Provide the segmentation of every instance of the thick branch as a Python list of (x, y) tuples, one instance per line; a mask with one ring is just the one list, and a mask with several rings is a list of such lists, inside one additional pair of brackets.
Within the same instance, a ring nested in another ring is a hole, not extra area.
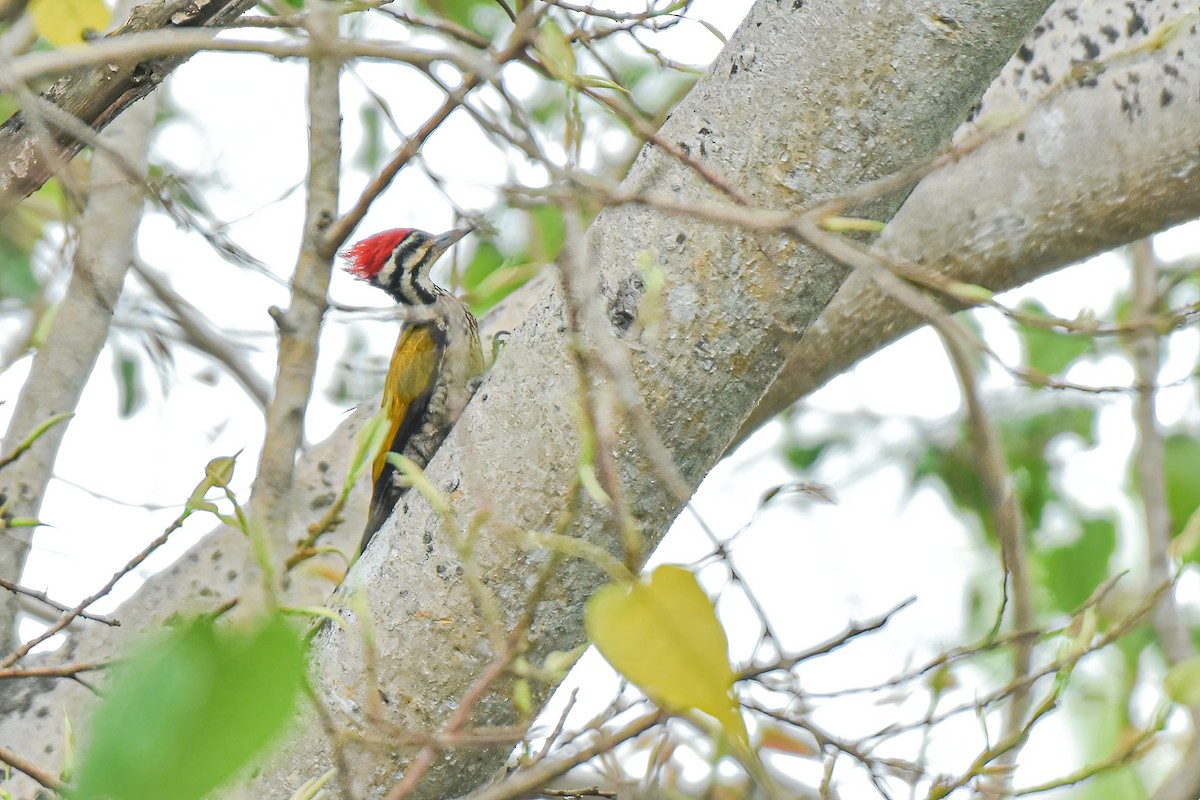
[[(1147, 4), (1128, 11), (1147, 17), (1131, 38), (1105, 45), (1111, 64), (1104, 74), (1077, 81), (1038, 106), (1021, 110), (1024, 119), (957, 163), (927, 177), (916, 188), (876, 243), (883, 255), (998, 291), (1017, 286), (1050, 272), (1200, 215), (1200, 104), (1184, 99), (1195, 96), (1200, 68), (1200, 31), (1187, 29), (1160, 51), (1121, 56), (1179, 10)], [(739, 441), (797, 400), (869, 355), (924, 323), (916, 313), (881, 294), (865, 276), (852, 275), (787, 360), (787, 366), (742, 427)], [(1124, 3), (1104, 2), (1079, 10), (1076, 3), (1056, 3), (1042, 34), (1025, 45), (1035, 61), (1015, 60), (1005, 79), (986, 95), (980, 122), (1010, 113), (1010, 108), (1049, 91), (1049, 84), (1069, 78), (1075, 40), (1107, 42), (1098, 29), (1126, 11)]]
[[(41, 96), (95, 131), (101, 130), (133, 103), (149, 94), (172, 71), (189, 58), (190, 53), (149, 60), (118, 60), (75, 72), (60, 79)], [(62, 131), (48, 137), (43, 135), (48, 120), (29, 120), (27, 111), (19, 111), (0, 126), (0, 218), (39, 187), (89, 143)], [(226, 25), (254, 4), (254, 0), (155, 0), (135, 8), (128, 22), (109, 36), (157, 29)]]
[[(511, 625), (522, 612), (529, 587), (553, 554), (526, 543), (523, 532), (553, 532), (561, 510), (577, 502), (581, 512), (566, 532), (621, 553), (608, 509), (576, 496), (578, 375), (567, 353), (563, 304), (558, 290), (548, 292), (516, 334), (426, 475), (449, 500), (453, 516), (443, 520), (413, 491), (393, 527), (384, 527), (347, 582), (356, 599), (337, 606), (348, 628), (327, 628), (318, 639), (318, 692), (330, 716), (351, 731), (371, 728), (367, 710), (381, 705), (364, 676), (363, 628), (370, 627), (376, 644), (378, 684), (394, 702), (382, 710), (401, 729), (434, 729), (492, 659), (486, 618), (477, 609), (453, 536), (471, 536), (473, 566)], [(873, 177), (921, 162), (936, 153), (1046, 6), (1045, 2), (944, 3), (938, 11), (963, 25), (953, 42), (924, 22), (925, 3), (901, 2), (855, 9), (852, 23), (841, 0), (783, 4), (758, 2), (719, 59), (658, 134), (698, 158), (758, 203), (771, 208), (795, 208)], [(794, 341), (830, 298), (844, 272), (792, 242), (624, 206), (603, 212), (589, 233), (589, 261), (598, 272), (604, 316), (630, 347), (630, 361), (651, 422), (692, 487), (721, 456), (744, 418), (783, 364), (784, 342)], [(582, 641), (581, 605), (603, 577), (592, 564), (564, 559), (529, 630), (530, 660), (536, 663), (549, 650), (568, 650)], [(626, 424), (614, 448), (627, 499), (650, 552), (680, 506), (653, 475), (638, 438)], [(274, 796), (289, 792), (287, 775), (320, 775), (330, 758), (318, 725), (300, 729), (277, 763), (264, 769), (249, 795)], [(625, 186), (695, 199), (720, 199), (694, 171), (650, 145), (635, 164)], [(343, 750), (351, 791), (369, 797), (398, 780), (407, 758), (354, 738)], [(456, 753), (433, 768), (417, 794), (443, 796), (474, 787), (502, 761), (506, 748)], [(503, 683), (477, 707), (474, 722), (491, 726), (512, 721)], [(638, 265), (649, 258), (665, 275), (661, 307), (646, 307)], [(630, 315), (650, 320), (638, 335), (628, 325)]]
[(328, 305), (327, 296), (333, 253), (324, 245), (326, 231), (336, 218), (339, 180), (341, 123), (339, 85), (341, 61), (333, 52), (338, 36), (338, 10), (332, 2), (317, 0), (310, 18), (310, 34), (315, 45), (326, 45), (326, 53), (311, 56), (309, 72), (309, 163), (304, 234), (298, 261), (293, 277), (291, 305), (286, 312), (274, 311), (279, 333), (279, 363), (273, 400), (267, 412), (267, 428), (249, 509), (253, 527), (252, 539), (260, 537), (265, 549), (248, 557), (247, 572), (255, 575), (260, 555), (284, 550), (291, 509), (295, 460), (304, 436), (304, 423), (315, 370), (319, 332)]
[[(92, 164), (92, 190), (80, 226), (80, 238), (70, 283), (50, 333), (34, 359), (0, 451), (9, 451), (46, 420), (55, 415), (74, 412), (100, 352), (106, 342), (112, 318), (131, 260), (136, 232), (142, 218), (143, 198), (141, 186), (123, 172), (130, 166), (144, 173), (155, 110), (151, 103), (125, 119), (105, 137), (113, 153), (98, 153)], [(12, 502), (8, 512), (18, 516), (37, 517), (59, 448), (70, 420), (48, 429), (19, 460), (8, 466), (0, 476), (0, 491)], [(31, 528), (7, 530), (0, 538), (0, 576), (18, 582), (29, 547)], [(16, 596), (6, 593), (0, 600), (0, 645), (6, 653), (15, 644)]]

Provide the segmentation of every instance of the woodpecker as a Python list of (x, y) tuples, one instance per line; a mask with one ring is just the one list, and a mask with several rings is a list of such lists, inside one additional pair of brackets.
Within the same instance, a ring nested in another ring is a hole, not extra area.
[(463, 302), (433, 282), (429, 272), (440, 256), (473, 229), (466, 227), (435, 236), (416, 229), (392, 229), (371, 236), (340, 252), (349, 273), (385, 291), (409, 313), (395, 345), (384, 386), (382, 406), (389, 423), (386, 449), (377, 456), (372, 469), (373, 487), (370, 511), (360, 548), (360, 553), (389, 516), (405, 489), (397, 483), (396, 469), (385, 459), (388, 451), (405, 455), (424, 468), (472, 396), (484, 364), (477, 321)]

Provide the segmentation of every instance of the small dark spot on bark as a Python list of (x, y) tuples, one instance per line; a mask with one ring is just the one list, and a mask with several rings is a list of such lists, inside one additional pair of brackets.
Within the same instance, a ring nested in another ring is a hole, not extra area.
[(706, 148), (705, 144), (702, 140), (699, 145), (699, 153), (702, 158), (706, 157)]
[(231, 583), (235, 581), (238, 577), (238, 572), (235, 570), (227, 570), (226, 577), (227, 581)]
[(707, 136), (711, 135), (712, 131), (707, 127), (703, 127), (697, 132), (702, 136)]
[(1042, 66), (1030, 73), (1033, 80), (1044, 83), (1048, 85), (1052, 83), (1052, 79), (1046, 66)]
[(682, 233), (677, 234), (676, 239), (676, 244), (681, 244), (687, 239), (686, 234)]
[(792, 11), (801, 10), (804, 4), (802, 0), (794, 0), (792, 7)]
[(1180, 73), (1178, 68), (1170, 64), (1163, 64), (1163, 72), (1168, 75), (1172, 77), (1179, 77)]
[(445, 577), (446, 573), (446, 565), (442, 564), (437, 564), (436, 571), (439, 577)]
[(129, 80), (132, 84), (137, 85), (151, 81), (153, 77), (153, 71), (149, 64), (143, 62), (136, 65), (130, 76)]
[(1016, 53), (1016, 56), (1023, 62), (1028, 63), (1032, 61), (1034, 54), (1031, 48), (1024, 44), (1022, 44)]
[(218, 562), (223, 559), (223, 551), (219, 549), (214, 551), (210, 557), (210, 560), (214, 562)]
[(1065, 11), (1065, 16), (1069, 19), (1074, 22), (1078, 21), (1078, 12), (1074, 9), (1069, 9)]
[(637, 317), (640, 300), (645, 288), (644, 282), (639, 274), (633, 273), (622, 280), (609, 304), (609, 321), (620, 335), (629, 331)]
[(336, 499), (336, 494), (331, 492), (314, 497), (310, 503), (310, 509), (317, 510), (328, 507), (333, 504)]
[(1032, 34), (1034, 38), (1038, 38), (1044, 34), (1046, 30), (1045, 26), (1039, 23), (1033, 29)]
[(44, 746), (44, 753), (48, 755), (55, 752), (55, 747), (52, 743)]
[(680, 149), (685, 155), (690, 156), (691, 154), (691, 149), (689, 145), (683, 142), (678, 142), (677, 144)]
[(1025, 131), (1021, 131), (1017, 134), (1016, 138), (1018, 142), (1024, 142), (1026, 138), (1026, 134)]
[(1119, 31), (1111, 25), (1104, 25), (1099, 31), (1108, 39), (1109, 43), (1115, 43), (1120, 37)]
[(431, 545), (434, 538), (430, 532), (426, 531), (423, 535), (423, 542), (428, 549)]
[(1136, 33), (1140, 31), (1148, 31), (1145, 20), (1138, 12), (1136, 6), (1131, 2), (1126, 4), (1130, 11), (1130, 16), (1127, 22), (1127, 35), (1131, 37)]
[(1171, 103), (1173, 99), (1173, 94), (1165, 88), (1163, 88), (1160, 97), (1160, 106), (1165, 107)]
[(36, 715), (39, 718), (44, 718), (48, 717), (51, 713), (51, 709), (47, 706), (42, 706), (37, 710)]
[(390, 698), (385, 692), (381, 690), (377, 690), (380, 698), (383, 703), (390, 706), (392, 702)]
[(738, 71), (738, 66), (736, 62), (731, 64), (730, 76), (736, 75)]
[(1081, 35), (1079, 39), (1085, 50), (1086, 58), (1090, 60), (1096, 59), (1100, 54), (1101, 50), (1099, 45), (1089, 37), (1085, 35)]
[(318, 470), (323, 473), (327, 472), (330, 468), (330, 464), (324, 460), (320, 460), (317, 466)]

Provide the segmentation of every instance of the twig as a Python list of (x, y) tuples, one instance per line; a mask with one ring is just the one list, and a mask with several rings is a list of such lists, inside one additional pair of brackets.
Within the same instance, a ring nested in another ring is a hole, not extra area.
[(73, 678), (84, 672), (94, 671), (107, 668), (116, 662), (110, 661), (93, 661), (72, 663), (54, 666), (46, 666), (26, 668), (8, 668), (0, 669), (0, 680), (10, 679), (60, 677)]
[[(477, 704), (484, 698), (494, 682), (502, 676), (519, 653), (518, 643), (525, 629), (519, 626), (510, 636), (505, 649), (488, 665), (463, 696), (443, 727), (441, 733), (447, 735), (459, 732), (468, 722)], [(387, 794), (384, 800), (400, 800), (410, 794), (434, 764), (440, 751), (436, 745), (430, 744), (422, 748), (407, 769), (402, 780), (395, 784)]]
[[(60, 612), (67, 612), (72, 611), (70, 607), (49, 598), (46, 592), (27, 588), (0, 577), (0, 587), (15, 593), (32, 598)], [(109, 626), (120, 626), (120, 621), (114, 618), (81, 611), (77, 616), (81, 618), (99, 622)]]
[(0, 662), (0, 668), (7, 668), (21, 659), (34, 647), (50, 638), (62, 630), (94, 603), (109, 593), (119, 580), (142, 564), (153, 552), (166, 543), (170, 535), (179, 528), (190, 514), (191, 510), (186, 510), (167, 527), (164, 532), (112, 576), (100, 590), (82, 601), (46, 630), (18, 648)]
[(21, 757), (4, 747), (0, 745), (0, 761), (31, 778), (44, 787), (56, 792), (61, 792), (67, 787), (64, 783), (27, 760)]
[(185, 334), (187, 343), (216, 360), (228, 370), (260, 407), (265, 410), (270, 403), (271, 387), (262, 377), (223, 336), (214, 329), (201, 312), (175, 291), (157, 273), (138, 260), (133, 263), (134, 270), (159, 301), (171, 311), (173, 320)]
[(840, 634), (822, 643), (800, 653), (782, 657), (772, 664), (751, 667), (742, 671), (738, 678), (743, 680), (760, 677), (765, 674), (779, 670), (789, 670), (799, 663), (830, 653), (844, 646), (856, 638), (881, 629), (888, 624), (895, 615), (915, 602), (916, 598), (912, 597), (903, 601), (885, 613), (860, 623), (851, 624)]
[[(464, 97), (480, 84), (492, 78), (477, 67), (465, 74), (460, 87), (451, 93), (437, 110), (399, 149), (365, 189), (349, 211), (330, 225), (324, 233), (322, 248), (331, 255), (342, 246), (360, 222), (375, 199), (386, 190), (400, 170), (413, 158), (433, 132), (437, 130), (449, 115), (462, 104)], [(519, 24), (513, 33), (507, 46), (495, 58), (491, 72), (516, 57), (527, 45), (530, 32), (527, 25)]]
[(634, 738), (664, 721), (667, 717), (661, 711), (653, 711), (637, 718), (611, 733), (597, 731), (591, 742), (574, 750), (545, 759), (528, 768), (521, 767), (490, 786), (464, 796), (458, 800), (508, 800), (526, 795), (567, 772), (574, 767), (588, 761), (601, 753), (610, 752), (616, 745)]

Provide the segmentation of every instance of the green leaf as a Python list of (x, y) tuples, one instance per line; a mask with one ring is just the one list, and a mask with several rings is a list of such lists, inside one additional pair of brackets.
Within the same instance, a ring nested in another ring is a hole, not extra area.
[(724, 45), (728, 45), (728, 40), (720, 30), (713, 24), (703, 19), (696, 18), (695, 21), (703, 26), (716, 38)]
[(532, 226), (531, 258), (539, 261), (550, 262), (557, 258), (565, 242), (566, 234), (566, 227), (562, 209), (556, 205), (536, 205), (528, 209)]
[(624, 87), (613, 81), (607, 78), (600, 76), (588, 74), (582, 74), (577, 76), (578, 81), (583, 85), (594, 88), (599, 88), (616, 90), (628, 94), (628, 90)]
[(277, 615), (255, 630), (231, 630), (206, 618), (195, 620), (115, 667), (113, 685), (96, 711), (72, 800), (199, 800), (230, 779), (267, 746), (282, 730), (294, 711), (305, 668), (305, 653), (301, 635), (281, 616)]
[(728, 661), (728, 642), (713, 605), (691, 572), (683, 567), (667, 565), (655, 569), (648, 582), (614, 583), (601, 587), (588, 602), (585, 611), (586, 630), (602, 656), (619, 672), (663, 708), (676, 711), (698, 709), (716, 718), (729, 738), (748, 747), (748, 736), (733, 690), (735, 675)]
[(485, 37), (493, 37), (498, 33), (500, 25), (508, 22), (507, 17), (494, 0), (422, 0), (418, 5), (440, 16)]
[(343, 493), (348, 493), (365, 469), (373, 463), (378, 454), (385, 445), (389, 427), (387, 416), (381, 409), (366, 422), (362, 428), (354, 435), (355, 450), (343, 489)]
[(0, 299), (13, 298), (27, 303), (37, 295), (39, 286), (33, 273), (29, 252), (5, 238), (0, 237)]
[(1169, 436), (1164, 442), (1163, 466), (1168, 509), (1172, 520), (1172, 533), (1177, 535), (1200, 505), (1200, 440), (1183, 434)]
[(127, 418), (133, 415), (142, 405), (145, 399), (140, 376), (139, 361), (136, 355), (117, 347), (114, 357), (113, 365), (118, 389), (118, 413), (121, 418)]
[(1034, 555), (1039, 571), (1042, 584), (1049, 594), (1056, 610), (1066, 613), (1076, 610), (1109, 575), (1109, 563), (1116, 549), (1117, 539), (1115, 523), (1110, 519), (1083, 520), (1081, 533), (1074, 542), (1061, 546), (1041, 548)]
[(574, 51), (562, 30), (553, 19), (548, 19), (540, 26), (536, 40), (536, 49), (540, 53), (547, 68), (556, 79), (567, 81), (574, 80), (577, 66)]
[[(1047, 376), (1057, 375), (1063, 371), (1076, 359), (1085, 354), (1094, 350), (1094, 343), (1091, 337), (1083, 335), (1069, 334), (1032, 326), (1019, 326), (1018, 331), (1022, 343), (1024, 364), (1029, 368)], [(1045, 310), (1040, 305), (1029, 303), (1022, 305), (1021, 310), (1030, 315), (1045, 316)]]
[(1168, 672), (1164, 680), (1164, 691), (1171, 700), (1182, 705), (1191, 707), (1200, 704), (1200, 656), (1193, 656), (1173, 666)]
[(60, 47), (84, 41), (86, 36), (102, 34), (109, 24), (111, 12), (102, 0), (30, 0), (28, 8), (38, 34), (56, 47)]

